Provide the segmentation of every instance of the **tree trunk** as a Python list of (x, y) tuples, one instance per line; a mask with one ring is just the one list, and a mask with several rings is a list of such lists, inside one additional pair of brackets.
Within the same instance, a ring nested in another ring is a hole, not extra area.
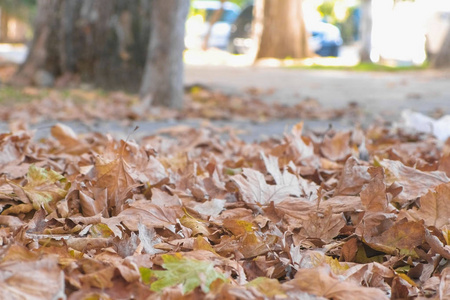
[(450, 25), (449, 27), (446, 34), (442, 44), (438, 53), (434, 54), (431, 61), (431, 66), (434, 68), (450, 68)]
[(8, 16), (6, 12), (7, 11), (2, 10), (1, 6), (0, 9), (0, 42), (6, 42), (8, 38)]
[(142, 81), (141, 90), (141, 99), (151, 99), (152, 104), (177, 108), (181, 108), (183, 104), (183, 60), (182, 55), (184, 47), (185, 22), (191, 1), (183, 0), (158, 0), (153, 2), (152, 12), (151, 38), (149, 44), (144, 76)]
[(37, 74), (44, 72), (55, 79), (61, 85), (67, 84), (78, 78), (83, 81), (105, 89), (123, 89), (137, 92), (146, 57), (146, 48), (150, 35), (150, 1), (146, 0), (133, 1), (119, 0), (83, 0), (79, 1), (63, 0), (38, 0), (38, 10), (35, 27), (34, 36), (27, 59), (19, 69), (14, 79), (14, 83), (27, 84), (38, 83)]
[(359, 53), (361, 62), (371, 62), (370, 56), (372, 44), (372, 5), (371, 0), (362, 0), (361, 7), (361, 22), (360, 29), (361, 45)]
[(256, 0), (254, 8), (255, 23), (254, 24), (254, 31), (256, 36), (255, 41), (259, 46), (256, 55), (256, 59), (270, 57), (283, 59), (287, 57), (296, 58), (303, 58), (310, 55), (307, 40), (307, 35), (303, 18), (302, 0)]

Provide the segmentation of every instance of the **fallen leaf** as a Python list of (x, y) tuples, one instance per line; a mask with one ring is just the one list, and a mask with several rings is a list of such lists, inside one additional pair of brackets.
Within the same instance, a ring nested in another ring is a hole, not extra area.
[(350, 142), (351, 132), (341, 131), (337, 132), (331, 139), (328, 135), (325, 136), (321, 147), (321, 151), (325, 157), (333, 161), (338, 161), (346, 159), (351, 153)]
[(392, 255), (405, 255), (415, 257), (417, 257), (417, 253), (415, 252), (415, 248), (421, 245), (425, 242), (425, 229), (423, 224), (418, 222), (404, 222), (402, 223), (397, 223), (379, 236), (371, 237), (364, 237), (367, 244), (374, 249)]
[(258, 277), (253, 280), (245, 286), (255, 288), (265, 296), (268, 297), (275, 297), (279, 296), (284, 297), (286, 296), (283, 290), (281, 285), (278, 280), (264, 277)]
[(51, 209), (49, 204), (52, 202), (54, 203), (64, 198), (66, 195), (70, 185), (65, 177), (54, 171), (36, 167), (35, 165), (31, 165), (26, 177), (27, 183), (23, 186), (10, 182), (13, 187), (20, 191), (23, 191), (27, 198), (28, 199), (20, 199), (26, 203), (31, 202), (35, 210), (39, 210), (40, 207), (44, 207), (48, 213), (54, 209)]
[(428, 190), (433, 189), (440, 184), (449, 182), (450, 180), (444, 173), (439, 171), (429, 172), (424, 172), (404, 165), (399, 161), (394, 161), (385, 159), (380, 161), (380, 165), (385, 169), (386, 179), (385, 178), (387, 184), (393, 184), (394, 182), (403, 187), (402, 192), (393, 200), (404, 206), (417, 198), (422, 196), (428, 192)]
[(369, 167), (360, 163), (354, 156), (348, 158), (345, 164), (341, 174), (336, 188), (334, 194), (335, 196), (340, 195), (358, 195), (361, 191), (364, 184), (368, 183), (371, 177), (368, 171)]
[(285, 291), (301, 291), (329, 299), (344, 300), (353, 298), (356, 294), (359, 300), (376, 300), (389, 299), (387, 295), (378, 289), (365, 287), (356, 284), (352, 282), (341, 281), (335, 277), (326, 268), (316, 268), (314, 269), (300, 269), (293, 280), (288, 281), (282, 285)]
[(259, 172), (252, 169), (244, 168), (242, 174), (246, 176), (239, 175), (233, 176), (232, 179), (237, 185), (244, 201), (250, 204), (268, 205), (272, 201), (276, 204), (292, 195), (298, 195), (299, 189), (298, 183), (290, 183), (286, 185), (271, 185), (267, 184), (262, 173)]
[(430, 191), (424, 195), (420, 199), (420, 206), (418, 209), (414, 209), (408, 212), (420, 220), (424, 220), (426, 226), (434, 226), (439, 229), (440, 229), (446, 225), (450, 225), (450, 183), (445, 184), (441, 184), (436, 187), (434, 191)]
[(125, 159), (127, 155), (131, 155), (129, 152), (129, 148), (133, 149), (134, 146), (122, 140), (120, 146), (116, 149), (111, 141), (108, 150), (109, 151), (102, 155), (98, 155), (95, 159), (95, 164), (91, 176), (95, 183), (95, 188), (107, 189), (108, 207), (111, 215), (116, 215), (121, 212), (125, 201), (132, 189), (142, 184), (138, 181), (139, 174), (135, 173), (133, 169)]
[(65, 298), (65, 293), (64, 272), (58, 267), (58, 261), (56, 257), (46, 257), (38, 260), (25, 261), (21, 260), (12, 262), (10, 261), (0, 263), (0, 298), (5, 299), (54, 299)]
[(366, 211), (377, 212), (382, 212), (386, 210), (389, 204), (387, 200), (386, 193), (386, 187), (384, 183), (384, 173), (382, 168), (372, 168), (368, 170), (372, 177), (372, 178), (367, 185), (361, 192), (361, 201), (364, 206)]
[(181, 284), (182, 288), (183, 294), (189, 293), (199, 286), (205, 293), (209, 292), (211, 284), (216, 280), (220, 280), (225, 282), (228, 280), (226, 276), (214, 269), (214, 263), (207, 261), (201, 261), (193, 259), (184, 258), (181, 254), (178, 253), (173, 255), (165, 254), (162, 257), (164, 262), (161, 266), (166, 269), (161, 271), (151, 270), (151, 276), (154, 276), (158, 279), (150, 284), (153, 291), (161, 291), (165, 288)]

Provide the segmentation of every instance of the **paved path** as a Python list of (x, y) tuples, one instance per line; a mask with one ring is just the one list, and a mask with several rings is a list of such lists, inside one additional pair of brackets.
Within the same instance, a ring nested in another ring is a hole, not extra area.
[(273, 92), (259, 95), (261, 99), (271, 102), (276, 101), (286, 104), (294, 104), (308, 97), (314, 98), (327, 107), (343, 107), (349, 102), (357, 102), (371, 118), (381, 114), (389, 119), (395, 119), (403, 109), (410, 109), (424, 113), (431, 113), (438, 109), (442, 109), (445, 114), (450, 114), (450, 72), (440, 72), (432, 70), (393, 72), (371, 72), (324, 70), (314, 70), (279, 68), (261, 67), (193, 66), (186, 66), (185, 79), (186, 84), (200, 83), (225, 92), (241, 94), (250, 87)]
[[(364, 121), (366, 125), (379, 115), (388, 120), (397, 121), (402, 110), (409, 109), (428, 114), (432, 113), (438, 110), (445, 114), (450, 114), (450, 72), (427, 70), (423, 71), (387, 72), (361, 72), (326, 70), (314, 70), (262, 67), (197, 66), (185, 65), (185, 81), (187, 85), (200, 84), (232, 94), (245, 95), (250, 88), (259, 91), (258, 98), (268, 102), (276, 101), (285, 104), (291, 105), (307, 98), (314, 98), (327, 107), (341, 108), (352, 102), (358, 103), (365, 114)], [(79, 132), (96, 130), (103, 132), (111, 132), (120, 137), (126, 137), (133, 129), (136, 124), (142, 128), (133, 136), (137, 137), (156, 132), (158, 129), (180, 124), (168, 122), (140, 122), (127, 125), (115, 123), (101, 122), (88, 126), (76, 123), (69, 124)], [(248, 141), (269, 136), (279, 136), (299, 120), (282, 120), (261, 124), (257, 124), (250, 122), (213, 122), (218, 126), (227, 125), (246, 130), (240, 137)], [(336, 128), (343, 128), (353, 126), (348, 120), (336, 120), (332, 121), (305, 121), (307, 129), (324, 130), (331, 124)], [(47, 136), (52, 121), (47, 124), (36, 124), (38, 136)], [(11, 61), (10, 52), (16, 53), (18, 49), (1, 48), (0, 56)], [(197, 127), (202, 122), (198, 121), (184, 121), (180, 123)], [(6, 130), (7, 124), (0, 124), (0, 130)]]

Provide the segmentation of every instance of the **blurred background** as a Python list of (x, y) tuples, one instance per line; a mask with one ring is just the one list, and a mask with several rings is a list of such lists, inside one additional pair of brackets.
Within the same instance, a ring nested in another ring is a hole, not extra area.
[[(355, 0), (303, 0), (303, 16), (307, 31), (309, 48), (317, 59), (313, 63), (339, 65), (355, 65), (360, 62), (363, 39), (370, 39), (369, 57), (371, 62), (395, 66), (421, 65), (433, 58), (441, 49), (450, 24), (450, 0), (420, 0), (410, 1), (388, 0), (371, 1)], [(250, 54), (255, 44), (252, 38), (253, 1), (247, 0), (222, 1), (206, 0), (193, 0), (187, 17), (185, 43), (186, 47), (185, 62), (189, 64), (251, 64), (253, 59), (241, 57)], [(28, 43), (33, 39), (33, 24), (37, 9), (36, 0), (1, 0), (0, 5), (0, 50), (2, 58), (22, 63), (26, 56)], [(364, 12), (366, 2), (370, 2), (370, 14)], [(320, 60), (320, 57), (333, 57), (337, 59)], [(282, 35), (283, 28), (277, 28)]]
[[(321, 127), (328, 127), (330, 119), (337, 120), (335, 126), (359, 123), (366, 126), (379, 119), (395, 121), (411, 110), (437, 118), (450, 113), (450, 72), (450, 0), (191, 0), (141, 0), (137, 1), (109, 0), (0, 0), (0, 121), (57, 119), (72, 120), (78, 119), (145, 120), (183, 120), (187, 119), (279, 121), (276, 132), (282, 132), (287, 119), (307, 119), (319, 121)], [(25, 103), (19, 110), (6, 106)], [(179, 110), (164, 111), (155, 106)]]

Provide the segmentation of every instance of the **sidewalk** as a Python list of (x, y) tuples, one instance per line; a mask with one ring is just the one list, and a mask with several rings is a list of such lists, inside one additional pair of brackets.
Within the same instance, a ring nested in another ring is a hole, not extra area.
[(255, 67), (199, 66), (191, 66), (187, 65), (185, 69), (185, 81), (187, 85), (200, 84), (232, 94), (242, 94), (251, 89), (260, 99), (270, 102), (276, 101), (283, 104), (292, 105), (308, 98), (313, 98), (319, 101), (322, 105), (335, 108), (344, 107), (350, 102), (357, 103), (371, 119), (381, 116), (395, 120), (402, 110), (409, 109), (427, 114), (432, 114), (438, 110), (446, 114), (450, 114), (450, 74), (433, 70), (392, 72), (368, 72), (350, 71), (293, 69), (289, 68)]

